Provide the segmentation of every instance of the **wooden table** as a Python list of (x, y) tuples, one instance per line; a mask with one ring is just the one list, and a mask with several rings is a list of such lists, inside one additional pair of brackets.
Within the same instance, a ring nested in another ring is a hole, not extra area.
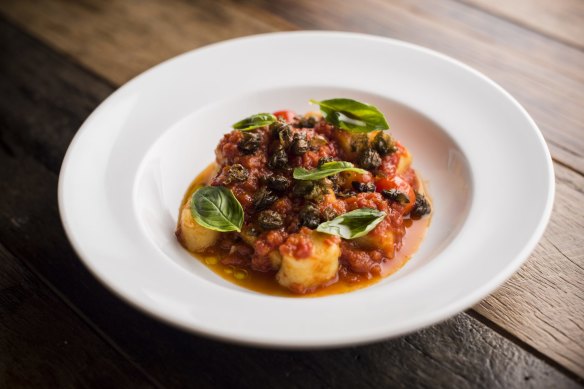
[[(302, 0), (136, 1), (1, 1), (0, 7), (0, 387), (199, 387), (305, 387), (503, 387), (579, 387), (584, 381), (584, 1), (505, 0), (382, 1)], [(522, 269), (493, 294), (473, 308), (442, 323), (404, 337), (366, 346), (324, 351), (280, 351), (255, 349), (216, 342), (176, 330), (136, 311), (99, 284), (74, 254), (65, 236), (58, 215), (56, 192), (59, 168), (69, 142), (87, 115), (121, 84), (150, 67), (179, 53), (221, 40), (250, 34), (296, 29), (323, 29), (357, 31), (401, 39), (435, 49), (472, 65), (502, 85), (522, 103), (541, 127), (553, 157), (557, 187), (553, 217), (542, 240)]]

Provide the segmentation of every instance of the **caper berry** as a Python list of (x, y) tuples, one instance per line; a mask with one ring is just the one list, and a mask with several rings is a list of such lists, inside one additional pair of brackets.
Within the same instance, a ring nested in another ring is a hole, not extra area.
[(264, 209), (268, 207), (278, 200), (278, 196), (276, 195), (270, 190), (265, 187), (262, 187), (255, 193), (253, 201), (253, 205), (254, 209), (258, 211)]
[(392, 189), (388, 190), (382, 190), (381, 194), (386, 198), (391, 201), (393, 202), (397, 202), (401, 204), (406, 204), (410, 202), (409, 197), (403, 192), (399, 191), (395, 189)]
[(300, 225), (313, 229), (317, 228), (321, 221), (319, 212), (317, 208), (312, 205), (307, 205), (300, 210), (299, 217)]
[(267, 186), (271, 189), (280, 192), (286, 191), (290, 186), (292, 181), (288, 178), (284, 176), (280, 175), (274, 175), (267, 178)]
[(359, 156), (357, 162), (361, 167), (367, 170), (373, 170), (381, 165), (381, 158), (378, 152), (370, 148), (366, 148)]
[(255, 152), (260, 146), (261, 140), (259, 134), (254, 132), (245, 132), (243, 135), (243, 139), (239, 142), (237, 146), (239, 151), (245, 154), (251, 154)]
[(431, 208), (430, 204), (426, 198), (421, 194), (415, 191), (416, 200), (414, 205), (410, 213), (410, 217), (413, 219), (419, 219), (423, 216), (431, 212)]
[(286, 151), (282, 148), (278, 148), (272, 155), (269, 160), (269, 165), (272, 169), (276, 169), (283, 168), (288, 164), (288, 157)]
[(246, 181), (249, 176), (249, 171), (245, 167), (240, 164), (233, 164), (228, 168), (226, 173), (226, 177), (224, 181), (225, 184), (229, 184), (235, 182), (241, 182)]
[(293, 195), (298, 197), (302, 197), (311, 193), (314, 187), (314, 181), (297, 181), (294, 186), (292, 193)]
[(374, 184), (370, 182), (368, 183), (364, 183), (356, 181), (352, 181), (352, 187), (358, 192), (375, 192), (376, 188)]
[(297, 134), (296, 134), (292, 142), (291, 147), (291, 152), (295, 155), (300, 156), (298, 155), (302, 155), (305, 153), (309, 150), (309, 145), (305, 137), (306, 136), (301, 136)]
[(282, 216), (278, 213), (274, 211), (270, 210), (266, 210), (261, 212), (258, 216), (258, 223), (261, 228), (265, 230), (271, 230), (276, 229), (282, 227), (284, 222)]

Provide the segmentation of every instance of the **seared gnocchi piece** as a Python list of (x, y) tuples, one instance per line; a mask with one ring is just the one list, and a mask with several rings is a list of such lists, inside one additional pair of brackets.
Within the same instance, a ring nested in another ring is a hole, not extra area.
[(196, 221), (191, 214), (190, 201), (185, 204), (181, 210), (178, 225), (175, 234), (183, 247), (192, 252), (202, 252), (213, 245), (218, 241), (221, 233), (201, 226)]
[(297, 293), (304, 293), (326, 285), (336, 279), (339, 266), (339, 259), (341, 252), (339, 238), (304, 228), (301, 232), (290, 236), (284, 245), (280, 247), (282, 258), (281, 266), (276, 278), (279, 284)]
[(387, 258), (394, 258), (394, 252), (395, 242), (394, 235), (388, 230), (386, 234), (377, 234), (371, 233), (367, 235), (355, 239), (355, 241), (359, 247), (367, 250), (378, 249), (382, 250), (382, 251)]
[(412, 156), (409, 151), (405, 148), (403, 148), (403, 150), (400, 154), (400, 156), (396, 171), (398, 175), (399, 174), (403, 174), (410, 168), (412, 161)]

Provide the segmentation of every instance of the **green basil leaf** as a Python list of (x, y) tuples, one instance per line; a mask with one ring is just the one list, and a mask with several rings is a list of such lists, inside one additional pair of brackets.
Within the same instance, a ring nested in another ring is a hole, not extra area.
[(279, 120), (272, 114), (268, 113), (259, 113), (246, 118), (232, 125), (232, 127), (239, 130), (243, 131), (252, 130), (261, 127), (269, 125)]
[(339, 128), (352, 132), (369, 132), (379, 130), (385, 130), (390, 128), (383, 114), (375, 106), (360, 102), (355, 100), (342, 98), (337, 98), (321, 101), (310, 100), (311, 103), (319, 105), (325, 117), (326, 121), (334, 125)]
[(317, 231), (338, 236), (345, 239), (354, 239), (365, 235), (375, 228), (386, 216), (385, 212), (369, 208), (360, 208), (339, 216), (332, 220), (322, 223), (317, 227)]
[(348, 171), (352, 171), (363, 174), (368, 172), (366, 170), (354, 167), (352, 163), (344, 161), (331, 161), (323, 164), (319, 167), (315, 169), (309, 170), (302, 168), (295, 168), (293, 172), (293, 178), (300, 180), (318, 180), (341, 172)]
[(233, 231), (239, 231), (240, 233), (244, 218), (243, 208), (239, 202), (228, 188), (220, 186), (205, 186), (197, 190), (193, 195), (191, 202), (191, 212), (194, 219), (202, 226), (212, 230), (224, 232)]

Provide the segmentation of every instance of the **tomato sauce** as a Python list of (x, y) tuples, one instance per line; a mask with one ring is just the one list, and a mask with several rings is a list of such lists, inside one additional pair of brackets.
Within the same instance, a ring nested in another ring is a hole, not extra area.
[[(263, 271), (250, 269), (247, 258), (252, 257), (253, 249), (244, 244), (234, 244), (228, 239), (221, 240), (213, 247), (203, 253), (190, 253), (216, 274), (227, 281), (249, 290), (269, 295), (288, 297), (319, 297), (350, 292), (370, 286), (378, 282), (402, 268), (418, 249), (425, 235), (431, 219), (427, 217), (416, 221), (409, 219), (401, 220), (401, 225), (404, 229), (404, 234), (399, 248), (391, 259), (380, 260), (377, 264), (379, 268), (372, 272), (357, 273), (349, 270), (342, 262), (337, 279), (331, 281), (330, 285), (308, 294), (297, 294), (278, 284), (275, 279), (275, 271), (268, 268)], [(196, 190), (211, 180), (218, 169), (216, 164), (212, 163), (197, 176), (188, 189), (183, 198), (181, 206), (185, 204)], [(269, 252), (273, 248), (282, 243), (282, 239), (278, 238), (278, 234), (272, 234), (271, 239), (267, 239), (271, 244), (266, 243), (265, 253)], [(349, 208), (357, 208), (362, 205), (372, 205), (368, 202), (380, 201), (376, 196), (352, 201), (359, 204), (354, 204)], [(302, 256), (302, 250), (306, 249), (305, 243), (299, 242), (295, 247), (290, 247), (291, 250), (299, 250), (298, 257)], [(291, 211), (290, 204), (280, 206), (287, 211)]]

